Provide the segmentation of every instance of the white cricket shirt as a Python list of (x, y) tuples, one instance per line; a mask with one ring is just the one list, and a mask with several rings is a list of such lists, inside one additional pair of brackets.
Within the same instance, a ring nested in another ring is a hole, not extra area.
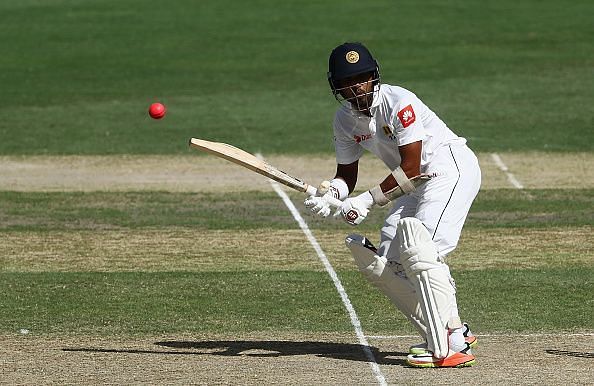
[(401, 87), (381, 84), (375, 95), (370, 111), (372, 118), (352, 109), (349, 105), (343, 106), (337, 111), (334, 121), (334, 138), (337, 163), (342, 164), (349, 164), (359, 159), (365, 149), (377, 155), (386, 165), (392, 171), (401, 164), (401, 160), (398, 147), (422, 140), (421, 172), (425, 171), (437, 149), (442, 146), (452, 144), (462, 144), (467, 143), (465, 139), (454, 134), (438, 116), (432, 111), (413, 93)]

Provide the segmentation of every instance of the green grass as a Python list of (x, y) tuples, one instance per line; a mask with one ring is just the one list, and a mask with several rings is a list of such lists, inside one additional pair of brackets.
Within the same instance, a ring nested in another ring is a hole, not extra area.
[[(175, 226), (210, 229), (255, 229), (269, 227), (277, 229), (295, 229), (295, 221), (274, 192), (248, 192), (219, 194), (209, 193), (149, 192), (94, 192), (84, 193), (0, 192), (0, 230), (111, 229), (128, 228), (165, 227)], [(523, 192), (514, 189), (482, 190), (472, 207), (467, 223), (467, 227), (528, 227), (575, 226), (591, 225), (594, 221), (594, 190), (586, 189), (531, 190)], [(340, 221), (330, 221), (312, 216), (301, 203), (303, 195), (292, 194), (292, 198), (313, 229), (340, 229), (350, 231), (350, 227)], [(375, 208), (365, 222), (356, 229), (362, 232), (375, 232), (382, 223), (387, 209)]]
[[(264, 271), (179, 273), (0, 273), (0, 291), (4, 294), (0, 309), (0, 333), (10, 333), (26, 327), (34, 335), (147, 335), (197, 333), (243, 333), (267, 331), (349, 333), (352, 329), (349, 318), (327, 274), (323, 272), (293, 271)], [(591, 330), (591, 311), (594, 303), (590, 295), (594, 290), (594, 268), (535, 270), (512, 271), (506, 270), (490, 270), (455, 273), (458, 284), (461, 314), (472, 323), (476, 331), (505, 332)], [(413, 333), (408, 323), (379, 292), (370, 286), (358, 272), (346, 271), (339, 274), (368, 334)]]
[(516, 332), (529, 331), (579, 330), (592, 331), (592, 312), (594, 301), (590, 295), (594, 290), (594, 266), (590, 266), (561, 269), (515, 270), (490, 270), (454, 273), (459, 294), (461, 308), (468, 311), (468, 315), (479, 330), (488, 331), (512, 331)]
[[(321, 270), (237, 269), (237, 265), (226, 267), (210, 264), (191, 272), (54, 272), (14, 272), (0, 269), (0, 293), (4, 294), (0, 307), (0, 333), (11, 333), (26, 327), (34, 334), (149, 335), (187, 333), (245, 333), (265, 331), (314, 332), (350, 332), (352, 326), (327, 274)], [(274, 193), (248, 192), (223, 195), (151, 192), (34, 193), (0, 192), (0, 214), (4, 232), (65, 231), (77, 237), (77, 232), (98, 229), (157, 229), (167, 231), (181, 226), (198, 230), (295, 229), (297, 225)], [(591, 316), (594, 269), (585, 257), (577, 266), (512, 270), (499, 268), (455, 270), (462, 316), (471, 322), (478, 332), (518, 332), (591, 330)], [(520, 232), (527, 226), (537, 226), (541, 229), (565, 227), (569, 230), (592, 225), (592, 190), (529, 190), (531, 197), (514, 190), (481, 191), (465, 229), (515, 227)], [(407, 322), (380, 293), (369, 284), (354, 268), (339, 270), (339, 275), (368, 334), (414, 333)], [(353, 229), (339, 222), (324, 222), (307, 217), (313, 230), (335, 230), (337, 240)], [(378, 211), (356, 231), (364, 233), (375, 232), (382, 221), (382, 211)], [(225, 261), (242, 260), (241, 245), (234, 256), (223, 256)], [(532, 249), (518, 248), (518, 253), (536, 253)], [(82, 241), (80, 254), (86, 256), (87, 252)]]
[[(174, 154), (187, 152), (187, 137), (194, 136), (231, 143), (252, 152), (305, 154), (333, 152), (330, 124), (337, 105), (329, 93), (325, 75), (329, 50), (347, 39), (365, 42), (381, 63), (383, 81), (414, 90), (453, 130), (469, 139), (470, 146), (477, 151), (594, 151), (594, 100), (592, 1), (580, 0), (563, 4), (550, 0), (484, 2), (427, 0), (411, 3), (343, 1), (335, 2), (257, 0), (252, 2), (179, 0), (150, 5), (140, 0), (25, 0), (0, 3), (0, 31), (4, 44), (0, 60), (0, 155), (77, 154)], [(320, 270), (274, 268), (257, 270), (192, 267), (192, 272), (62, 272), (10, 272), (16, 263), (0, 264), (0, 333), (9, 334), (26, 327), (35, 335), (142, 335), (198, 333), (307, 332), (352, 332), (352, 326), (327, 274)], [(297, 229), (293, 219), (275, 193), (250, 192), (225, 194), (150, 192), (26, 193), (0, 192), (0, 237), (30, 232), (63, 232), (78, 240), (67, 249), (80, 261), (91, 257), (80, 234), (94, 230), (146, 229), (167, 231), (180, 227), (195, 230), (198, 241), (202, 229), (240, 232), (244, 230)], [(461, 313), (480, 332), (592, 331), (591, 317), (594, 270), (587, 247), (582, 247), (583, 258), (561, 268), (542, 264), (533, 269), (455, 269)], [(594, 223), (593, 189), (525, 190), (481, 190), (468, 218), (466, 229), (477, 230), (509, 227), (520, 233), (524, 228), (586, 231)], [(353, 269), (340, 269), (339, 274), (368, 334), (411, 333), (411, 328), (386, 299)], [(323, 221), (312, 217), (298, 204), (314, 231), (334, 231), (338, 240), (353, 229), (338, 221)], [(52, 265), (52, 246), (24, 244), (12, 245), (23, 258), (48, 258), (47, 267)], [(531, 261), (558, 252), (550, 245), (538, 251), (518, 245), (512, 252)], [(375, 235), (386, 211), (376, 209), (356, 231)], [(146, 114), (149, 103), (162, 100), (170, 111), (165, 119), (154, 122)], [(230, 258), (241, 259), (245, 241)], [(291, 195), (296, 203), (304, 199), (296, 193)], [(504, 251), (497, 251), (497, 258), (507, 257)], [(216, 250), (207, 258), (216, 261)]]
[(274, 192), (264, 193), (260, 192), (230, 193), (222, 195), (213, 193), (175, 193), (150, 191), (125, 193), (107, 192), (73, 193), (36, 193), (0, 192), (0, 218), (6, 219), (0, 229), (42, 230), (59, 229), (105, 229), (180, 226), (211, 229), (251, 229), (274, 226), (286, 229), (294, 228), (294, 221)]
[[(333, 152), (330, 126), (336, 105), (329, 92), (325, 76), (329, 50), (348, 39), (366, 42), (381, 63), (383, 80), (412, 89), (458, 133), (469, 138), (471, 147), (479, 151), (520, 150), (592, 151), (594, 140), (594, 106), (584, 102), (594, 99), (594, 77), (590, 76), (594, 62), (592, 18), (594, 3), (585, 0), (562, 3), (549, 0), (482, 2), (458, 0), (445, 3), (433, 0), (411, 3), (342, 1), (339, 6), (334, 2), (257, 0), (252, 2), (179, 0), (148, 6), (143, 0), (56, 1), (27, 0), (0, 4), (0, 32), (3, 37), (3, 52), (0, 61), (0, 137), (0, 154), (144, 154), (185, 153), (187, 137), (196, 136), (229, 142), (246, 149), (266, 153), (324, 153)], [(149, 104), (157, 99), (166, 102), (170, 112), (163, 121), (153, 121), (145, 114)]]
[(201, 273), (80, 273), (2, 274), (3, 293), (10, 293), (3, 305), (1, 325), (11, 331), (23, 326), (42, 334), (151, 334), (189, 332), (236, 332), (260, 330), (327, 330), (327, 325), (348, 331), (349, 321), (345, 317), (340, 300), (332, 289), (330, 279), (320, 273), (296, 272), (285, 273), (281, 272), (205, 272)]
[(590, 225), (594, 223), (594, 189), (565, 189), (547, 190), (533, 189), (520, 191), (516, 189), (500, 189), (494, 190), (481, 191), (473, 204), (467, 222), (467, 226), (474, 227), (534, 227)]

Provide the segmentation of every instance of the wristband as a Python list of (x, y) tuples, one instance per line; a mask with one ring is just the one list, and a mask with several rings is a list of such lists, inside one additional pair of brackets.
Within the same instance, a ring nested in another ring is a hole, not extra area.
[(384, 206), (390, 202), (390, 201), (382, 191), (380, 186), (378, 185), (370, 189), (369, 192), (373, 198), (373, 200), (377, 205), (381, 207)]
[(348, 186), (344, 180), (340, 178), (334, 178), (330, 183), (329, 191), (333, 197), (339, 199), (339, 200), (343, 200), (348, 197), (349, 194), (349, 190)]
[(393, 175), (398, 185), (401, 189), (404, 194), (409, 193), (415, 190), (415, 186), (409, 179), (399, 165), (395, 170), (392, 171), (392, 175)]

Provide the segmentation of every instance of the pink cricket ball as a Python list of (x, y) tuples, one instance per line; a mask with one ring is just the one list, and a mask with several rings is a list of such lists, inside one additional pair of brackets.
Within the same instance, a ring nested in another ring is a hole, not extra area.
[(157, 102), (150, 105), (149, 110), (149, 115), (154, 119), (160, 119), (164, 117), (166, 113), (166, 107), (162, 104)]

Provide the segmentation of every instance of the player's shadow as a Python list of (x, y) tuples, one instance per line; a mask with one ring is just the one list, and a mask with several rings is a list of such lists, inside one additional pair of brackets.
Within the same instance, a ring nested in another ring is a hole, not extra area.
[(381, 352), (376, 347), (364, 346), (359, 344), (305, 341), (307, 342), (279, 341), (165, 341), (154, 343), (160, 346), (180, 349), (197, 350), (203, 354), (224, 356), (278, 357), (300, 355), (312, 355), (337, 359), (369, 362), (373, 360), (380, 364), (405, 365), (405, 360), (393, 357), (405, 357), (406, 353), (396, 352)]
[(544, 351), (549, 354), (556, 355), (572, 357), (583, 358), (594, 358), (594, 352), (581, 352), (571, 351), (552, 349), (548, 349)]
[(266, 358), (301, 355), (313, 355), (318, 357), (365, 362), (370, 362), (374, 361), (379, 364), (407, 366), (404, 360), (406, 353), (400, 352), (383, 352), (375, 347), (365, 346), (358, 344), (322, 342), (266, 341), (255, 341), (229, 340), (227, 341), (168, 341), (156, 342), (155, 345), (172, 350), (109, 349), (105, 348), (64, 348), (63, 351), (72, 352), (130, 353), (139, 354), (184, 355), (242, 356)]

